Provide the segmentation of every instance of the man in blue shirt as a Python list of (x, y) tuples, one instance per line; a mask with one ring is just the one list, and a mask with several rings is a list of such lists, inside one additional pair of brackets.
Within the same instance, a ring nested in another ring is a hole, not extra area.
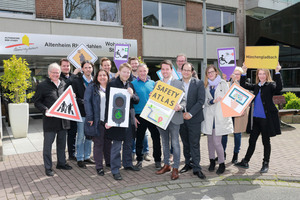
[(140, 99), (139, 103), (134, 105), (136, 115), (135, 115), (138, 122), (137, 126), (136, 141), (137, 167), (142, 167), (143, 156), (142, 152), (143, 148), (143, 142), (147, 128), (149, 129), (153, 142), (153, 155), (155, 162), (155, 167), (160, 170), (161, 166), (161, 150), (160, 135), (158, 130), (155, 125), (144, 119), (140, 117), (140, 115), (149, 98), (149, 94), (154, 90), (155, 82), (149, 79), (147, 75), (148, 75), (148, 68), (146, 64), (139, 64), (137, 71), (138, 78), (132, 82), (132, 83), (136, 92)]

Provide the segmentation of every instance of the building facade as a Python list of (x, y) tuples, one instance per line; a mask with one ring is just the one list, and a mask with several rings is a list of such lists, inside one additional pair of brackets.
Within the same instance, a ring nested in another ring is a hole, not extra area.
[[(78, 0), (23, 0), (17, 1), (1, 0), (0, 5), (0, 31), (5, 38), (10, 38), (9, 33), (16, 33), (25, 35), (35, 34), (31, 37), (47, 37), (78, 44), (83, 40), (92, 42), (98, 38), (110, 39), (108, 43), (102, 44), (111, 48), (118, 42), (133, 43), (130, 56), (141, 56), (150, 68), (150, 72), (154, 77), (158, 64), (164, 59), (170, 59), (174, 61), (177, 54), (182, 53), (186, 54), (189, 61), (193, 63), (200, 75), (203, 58), (203, 33), (202, 20), (203, 2), (199, 0)], [(226, 47), (235, 47), (237, 63), (241, 65), (244, 55), (244, 0), (238, 0), (227, 1), (221, 0), (211, 0), (206, 2), (207, 12), (207, 54), (208, 64), (217, 64), (217, 48)], [(43, 76), (47, 74), (45, 70), (48, 64), (56, 62), (61, 58), (67, 56), (72, 48), (68, 47), (58, 55), (45, 50), (45, 46), (40, 48), (39, 55), (31, 55), (26, 52), (15, 51), (16, 54), (26, 58), (33, 71), (33, 76)], [(99, 58), (106, 56), (113, 59), (113, 52), (99, 52), (95, 53)], [(9, 53), (5, 54), (0, 52), (0, 60), (6, 59), (10, 57)], [(4, 42), (0, 41), (0, 48)], [(53, 47), (53, 52), (58, 52)]]

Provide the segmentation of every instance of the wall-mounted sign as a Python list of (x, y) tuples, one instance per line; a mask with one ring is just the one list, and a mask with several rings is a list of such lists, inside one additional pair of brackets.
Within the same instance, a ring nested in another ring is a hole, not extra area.
[(74, 36), (58, 35), (42, 34), (20, 33), (4, 32), (0, 32), (0, 54), (5, 55), (28, 55), (59, 56), (63, 56), (65, 57), (82, 43), (86, 45), (96, 56), (101, 57), (113, 57), (114, 55), (115, 44), (125, 44), (129, 45), (130, 49), (129, 56), (137, 56), (137, 42), (136, 40), (109, 38), (92, 37)]

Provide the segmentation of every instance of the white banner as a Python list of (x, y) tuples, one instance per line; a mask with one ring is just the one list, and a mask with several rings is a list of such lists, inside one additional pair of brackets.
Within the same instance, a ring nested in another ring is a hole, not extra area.
[(94, 52), (96, 56), (103, 57), (113, 57), (115, 44), (128, 44), (130, 48), (130, 57), (137, 56), (137, 41), (135, 40), (124, 39), (108, 38), (92, 37), (74, 36), (58, 35), (40, 34), (22, 33), (0, 32), (0, 54), (5, 55), (26, 55), (61, 56), (66, 56), (70, 54), (76, 47), (83, 43)]

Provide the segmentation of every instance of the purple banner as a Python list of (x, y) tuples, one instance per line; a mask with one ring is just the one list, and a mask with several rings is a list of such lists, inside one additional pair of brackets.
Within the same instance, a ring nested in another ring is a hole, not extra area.
[(227, 82), (229, 80), (231, 75), (236, 67), (236, 63), (235, 48), (219, 48), (221, 49), (217, 49), (218, 59), (218, 61), (219, 67), (223, 74), (226, 74), (227, 78)]
[(129, 52), (129, 44), (115, 44), (114, 58), (114, 62), (118, 70), (119, 70), (119, 66), (124, 63), (127, 62), (128, 62)]

